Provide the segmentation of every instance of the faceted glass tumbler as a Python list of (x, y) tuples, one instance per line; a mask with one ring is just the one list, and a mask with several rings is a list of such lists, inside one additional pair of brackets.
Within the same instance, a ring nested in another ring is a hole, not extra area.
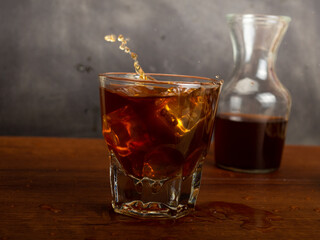
[(112, 205), (115, 212), (137, 217), (176, 218), (184, 216), (194, 209), (199, 191), (201, 178), (202, 166), (210, 145), (219, 95), (223, 81), (200, 77), (164, 74), (148, 74), (148, 80), (141, 80), (137, 74), (131, 73), (107, 73), (99, 75), (100, 83), (101, 115), (103, 136), (107, 144), (107, 150), (110, 163), (110, 180), (112, 195)]

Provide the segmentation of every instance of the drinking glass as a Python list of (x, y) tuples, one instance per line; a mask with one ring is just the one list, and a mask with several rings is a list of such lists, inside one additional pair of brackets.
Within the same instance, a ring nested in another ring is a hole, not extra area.
[(199, 191), (201, 178), (202, 166), (211, 142), (215, 116), (219, 96), (223, 81), (209, 78), (168, 74), (147, 74), (148, 80), (140, 79), (136, 73), (105, 73), (99, 75), (101, 108), (102, 132), (107, 145), (108, 158), (110, 162), (110, 180), (112, 196), (112, 205), (115, 212), (127, 215), (140, 217), (175, 218), (184, 216), (194, 209)]

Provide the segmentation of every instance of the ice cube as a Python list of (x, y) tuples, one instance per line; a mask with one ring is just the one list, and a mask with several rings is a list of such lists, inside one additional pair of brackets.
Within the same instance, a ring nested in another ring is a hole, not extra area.
[(180, 94), (181, 95), (165, 98), (164, 97), (165, 101), (156, 102), (156, 106), (158, 103), (156, 114), (157, 118), (161, 121), (163, 125), (174, 130), (176, 136), (180, 137), (189, 132), (204, 118), (205, 112), (205, 107), (206, 101), (203, 93), (203, 89), (192, 90), (188, 89), (189, 92)]
[(189, 88), (178, 86), (177, 87), (173, 87), (165, 89), (162, 89), (161, 93), (159, 94), (162, 96), (175, 96), (183, 94), (188, 94), (194, 91), (194, 88), (191, 88), (187, 87)]
[(182, 172), (182, 169), (184, 161), (184, 158), (182, 154), (179, 150), (175, 149), (175, 146), (167, 145), (161, 145), (149, 151), (145, 156), (143, 170), (143, 176), (153, 179), (158, 179), (158, 180), (162, 179), (171, 178), (183, 173)]
[(204, 146), (197, 147), (194, 151), (189, 154), (185, 161), (183, 168), (183, 177), (188, 177), (193, 171), (195, 167), (199, 161), (205, 154), (205, 150)]
[(145, 86), (137, 84), (135, 84), (133, 85), (120, 88), (119, 87), (116, 91), (121, 94), (126, 96), (133, 97), (144, 97), (151, 96), (155, 95), (155, 94), (152, 88), (150, 87)]
[(119, 156), (124, 157), (130, 155), (133, 151), (148, 148), (148, 145), (151, 141), (144, 124), (140, 118), (136, 114), (133, 109), (128, 106), (124, 107), (116, 110), (108, 114), (103, 116), (103, 134), (107, 142), (116, 152)]

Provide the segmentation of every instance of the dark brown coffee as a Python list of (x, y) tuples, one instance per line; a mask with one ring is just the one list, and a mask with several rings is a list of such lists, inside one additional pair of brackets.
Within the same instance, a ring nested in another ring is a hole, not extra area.
[(215, 151), (215, 161), (217, 166), (224, 168), (236, 170), (240, 171), (265, 172), (271, 171), (279, 168), (281, 160), (285, 140), (287, 121), (285, 118), (270, 116), (239, 114), (219, 114), (216, 118), (214, 141)]
[[(211, 138), (214, 118), (214, 112), (212, 107), (214, 99), (213, 95), (217, 91), (208, 89), (204, 95), (201, 93), (201, 89), (192, 90), (192, 89), (178, 95), (159, 95), (157, 91), (135, 86), (134, 88), (126, 88), (118, 90), (109, 90), (105, 88), (100, 88), (103, 134), (109, 149), (116, 157), (127, 174), (140, 179), (146, 177), (154, 179), (161, 179), (170, 178), (180, 174), (184, 177), (190, 176), (198, 161), (202, 161), (206, 153)], [(140, 90), (140, 93), (135, 95), (131, 92)]]

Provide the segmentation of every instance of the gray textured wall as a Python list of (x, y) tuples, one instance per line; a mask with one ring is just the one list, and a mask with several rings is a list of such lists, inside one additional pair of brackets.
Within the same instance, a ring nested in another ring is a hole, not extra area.
[(282, 15), (289, 15), (293, 19), (279, 51), (277, 66), (278, 77), (289, 90), (293, 98), (293, 107), (288, 129), (287, 144), (320, 144), (319, 110), (320, 100), (320, 27), (320, 0), (267, 0), (263, 1), (247, 0), (98, 0), (1, 0), (0, 5), (0, 135), (31, 135), (54, 136), (100, 137), (99, 99), (97, 73), (109, 71), (132, 71), (132, 63), (128, 57), (117, 49), (116, 45), (104, 42), (104, 35), (111, 33), (122, 33), (131, 39), (129, 46), (139, 54), (141, 64), (147, 72), (179, 73), (206, 76), (213, 76), (218, 73), (227, 81), (233, 65), (231, 44), (225, 18), (225, 13), (258, 13)]

